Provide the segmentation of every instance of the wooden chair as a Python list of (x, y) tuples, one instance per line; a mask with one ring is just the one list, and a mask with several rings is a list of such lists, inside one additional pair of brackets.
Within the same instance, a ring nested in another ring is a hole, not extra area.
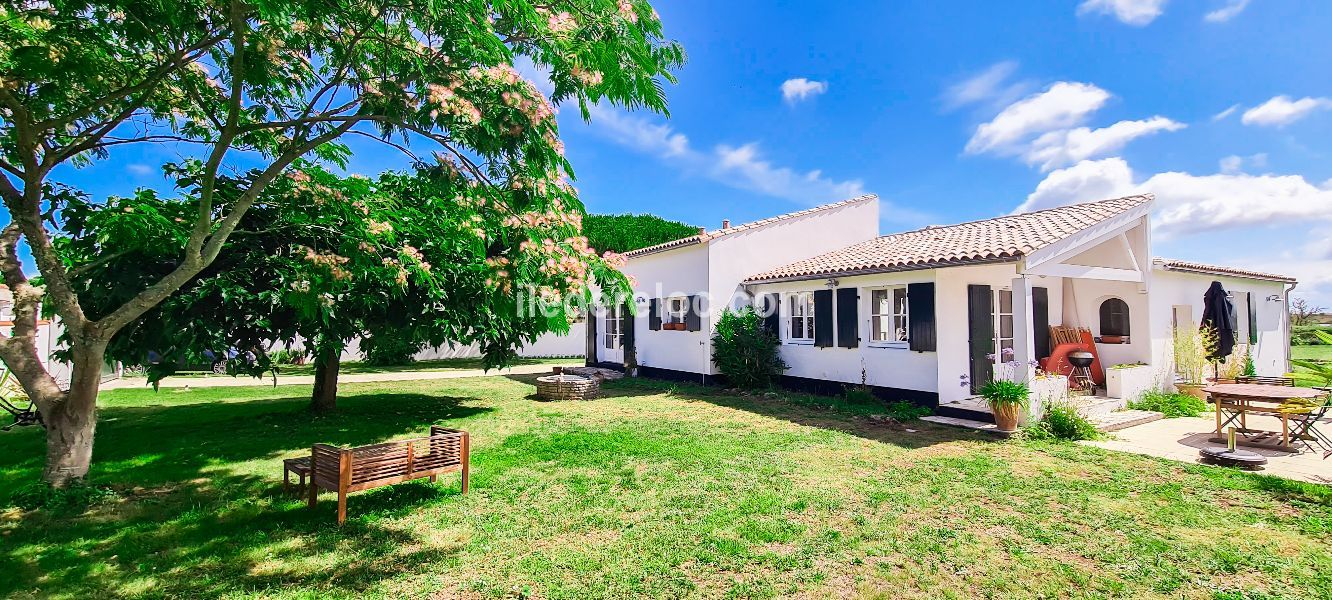
[(436, 426), (432, 426), (428, 437), (396, 441), (350, 448), (341, 448), (325, 444), (315, 444), (312, 449), (308, 507), (316, 507), (317, 495), (321, 489), (338, 493), (337, 523), (342, 524), (346, 519), (348, 494), (416, 479), (427, 478), (434, 482), (439, 474), (454, 471), (461, 471), (461, 492), (467, 493), (469, 485), (469, 434), (464, 431)]
[(1295, 387), (1295, 382), (1293, 378), (1283, 377), (1240, 376), (1234, 379), (1235, 383), (1248, 384), (1252, 384), (1269, 385), (1291, 387)]

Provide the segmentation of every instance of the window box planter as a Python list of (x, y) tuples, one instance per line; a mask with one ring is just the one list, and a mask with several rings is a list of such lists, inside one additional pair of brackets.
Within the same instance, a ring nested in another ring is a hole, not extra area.
[(1142, 395), (1154, 387), (1155, 377), (1153, 368), (1148, 365), (1117, 365), (1106, 370), (1107, 395), (1112, 398), (1120, 398), (1130, 402), (1139, 400)]

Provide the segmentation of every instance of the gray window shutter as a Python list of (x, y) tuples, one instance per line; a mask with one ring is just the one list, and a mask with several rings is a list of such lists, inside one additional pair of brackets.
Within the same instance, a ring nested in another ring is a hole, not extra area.
[(1248, 325), (1249, 329), (1249, 343), (1255, 346), (1258, 342), (1258, 338), (1257, 309), (1254, 300), (1254, 292), (1250, 292), (1247, 296), (1249, 321)]
[(935, 283), (915, 283), (907, 285), (907, 291), (909, 330), (909, 348), (914, 351), (936, 351), (937, 345), (935, 295)]
[(820, 347), (832, 347), (834, 342), (833, 295), (832, 290), (816, 290), (813, 294), (815, 318), (815, 330), (814, 334), (815, 346)]
[(621, 337), (621, 345), (626, 351), (626, 357), (630, 355), (636, 347), (635, 342), (636, 305), (632, 306), (622, 306), (618, 307), (618, 313), (620, 317)]
[(1038, 359), (1044, 359), (1051, 355), (1048, 289), (1044, 287), (1032, 287), (1032, 293), (1033, 305), (1032, 309), (1033, 315), (1033, 335), (1036, 354)]
[(589, 366), (594, 366), (599, 362), (598, 357), (598, 341), (597, 326), (598, 316), (595, 307), (589, 307), (585, 316), (584, 321), (586, 332), (585, 365)]
[(858, 327), (858, 288), (850, 287), (836, 289), (836, 299), (837, 345), (846, 348), (855, 348), (859, 346)]
[(660, 300), (656, 298), (650, 299), (649, 316), (648, 314), (649, 329), (655, 331), (661, 330), (662, 322), (660, 311)]
[(781, 303), (780, 294), (765, 294), (763, 298), (764, 323), (764, 329), (775, 335), (780, 335), (781, 311), (780, 312)]
[(985, 285), (968, 285), (968, 306), (971, 390), (975, 394), (993, 375), (993, 361), (992, 356), (995, 352), (993, 318), (993, 293), (990, 287)]
[(701, 331), (701, 317), (695, 305), (697, 296), (689, 296), (687, 299), (688, 304), (685, 317), (686, 331)]

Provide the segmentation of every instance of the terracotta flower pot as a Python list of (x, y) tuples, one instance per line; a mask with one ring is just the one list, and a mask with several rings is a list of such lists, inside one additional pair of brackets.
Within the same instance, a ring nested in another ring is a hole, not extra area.
[(1004, 432), (1012, 432), (1017, 430), (1021, 411), (1021, 407), (1017, 404), (1004, 404), (1000, 405), (990, 405), (998, 430)]
[(1207, 401), (1207, 394), (1203, 390), (1204, 386), (1203, 384), (1181, 383), (1176, 385), (1177, 390), (1181, 393), (1193, 396), (1201, 400)]

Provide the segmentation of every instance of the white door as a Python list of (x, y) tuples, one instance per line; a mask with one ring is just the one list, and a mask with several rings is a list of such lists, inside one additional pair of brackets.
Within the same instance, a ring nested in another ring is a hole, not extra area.
[(612, 310), (608, 310), (604, 313), (599, 343), (600, 361), (614, 363), (623, 363), (622, 330), (623, 307), (617, 307)]

